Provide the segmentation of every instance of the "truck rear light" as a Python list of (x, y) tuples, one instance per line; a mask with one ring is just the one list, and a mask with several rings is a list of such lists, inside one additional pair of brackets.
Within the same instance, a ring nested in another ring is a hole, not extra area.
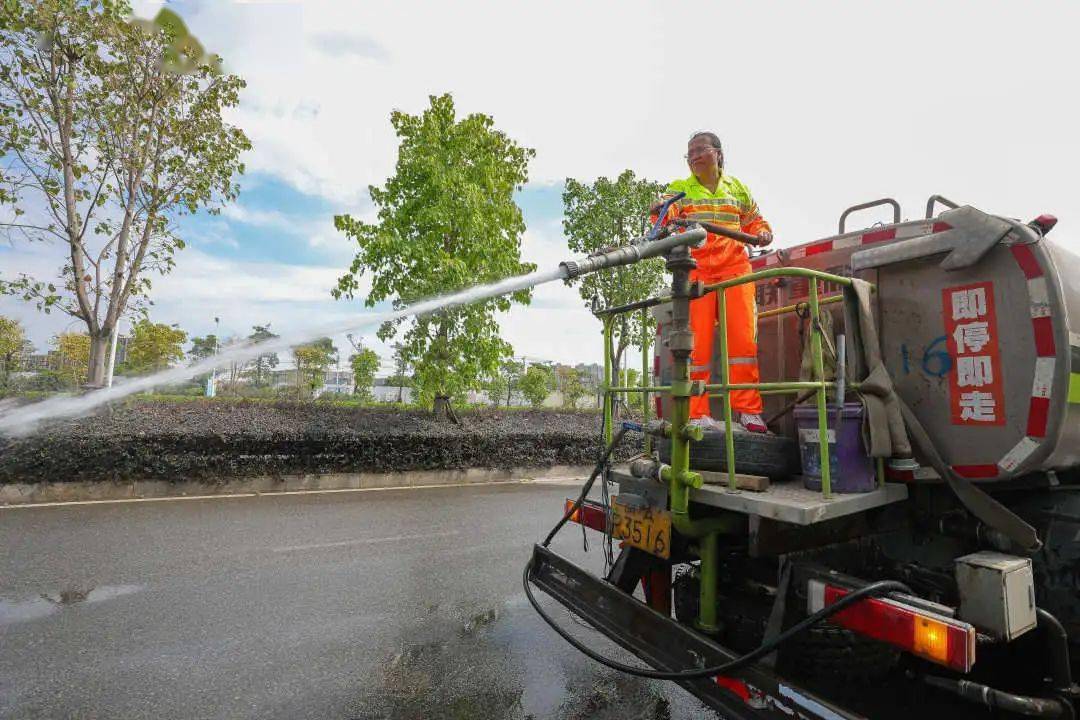
[[(606, 532), (607, 528), (607, 515), (604, 507), (597, 503), (587, 500), (569, 517), (570, 521), (583, 525), (591, 529), (601, 532)], [(564, 507), (564, 514), (569, 512), (575, 501), (567, 498)]]
[[(890, 644), (917, 656), (964, 673), (969, 672), (975, 663), (975, 629), (972, 625), (955, 619), (937, 615), (890, 599), (873, 598), (860, 601), (832, 616), (830, 622), (874, 639)], [(830, 585), (820, 580), (809, 580), (808, 585), (808, 612), (813, 613), (830, 605), (849, 593), (848, 589)]]

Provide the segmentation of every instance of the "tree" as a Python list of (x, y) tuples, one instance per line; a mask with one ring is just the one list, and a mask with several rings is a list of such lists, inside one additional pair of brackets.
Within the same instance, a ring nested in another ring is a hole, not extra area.
[(497, 371), (487, 377), (484, 381), (482, 386), (493, 406), (497, 409), (504, 396), (508, 394), (509, 384), (507, 378), (501, 371)]
[[(270, 353), (256, 357), (251, 361), (248, 371), (254, 376), (253, 383), (256, 387), (263, 387), (269, 378), (271, 370), (279, 365), (279, 358), (277, 353)], [(269, 331), (269, 324), (265, 326), (253, 326), (253, 333), (248, 336), (248, 340), (257, 343), (263, 342), (280, 336)]]
[(580, 374), (576, 369), (564, 366), (560, 366), (557, 370), (559, 383), (563, 397), (563, 406), (566, 408), (576, 408), (578, 402), (586, 393), (586, 389), (582, 382)]
[(2, 372), (2, 382), (0, 382), (0, 389), (7, 390), (10, 382), (10, 374), (19, 369), (21, 356), (30, 349), (30, 344), (26, 337), (24, 329), (19, 321), (0, 315), (0, 372)]
[(187, 341), (187, 333), (173, 326), (153, 323), (144, 318), (133, 325), (124, 363), (126, 371), (138, 374), (142, 374), (166, 369), (171, 363), (180, 361), (185, 356), (182, 347)]
[(85, 333), (65, 332), (54, 336), (52, 341), (57, 357), (57, 372), (62, 378), (66, 386), (73, 389), (86, 381), (90, 357), (91, 337)]
[[(521, 235), (526, 227), (512, 194), (527, 181), (527, 164), (534, 153), (495, 129), (491, 117), (477, 113), (458, 120), (449, 94), (430, 98), (430, 107), (418, 116), (395, 111), (390, 120), (400, 140), (396, 172), (382, 187), (368, 188), (378, 212), (375, 224), (343, 215), (335, 217), (335, 226), (358, 244), (358, 251), (348, 272), (340, 278), (333, 296), (351, 298), (365, 272), (371, 275), (372, 287), (365, 301), (368, 306), (392, 298), (395, 308), (477, 284), (488, 283), (535, 270), (535, 265), (520, 262)], [(436, 413), (453, 417), (449, 399), (477, 386), (482, 378), (491, 374), (512, 349), (501, 337), (494, 313), (508, 311), (512, 302), (529, 303), (531, 291), (524, 290), (505, 296), (382, 325), (377, 334), (385, 341), (405, 327), (400, 356), (413, 368), (414, 389), (422, 403), (433, 402)]]
[(187, 352), (193, 363), (208, 358), (214, 354), (219, 346), (219, 340), (216, 335), (211, 334), (204, 337), (195, 337), (191, 338), (191, 349)]
[(322, 338), (312, 343), (294, 348), (293, 353), (296, 364), (297, 382), (297, 400), (302, 399), (305, 389), (309, 395), (314, 395), (315, 391), (322, 387), (325, 381), (325, 374), (338, 350), (329, 338)]
[(554, 374), (550, 368), (542, 365), (534, 364), (527, 369), (520, 380), (520, 389), (525, 398), (533, 408), (540, 408), (555, 387), (555, 379)]
[(0, 292), (19, 296), (46, 312), (56, 308), (84, 322), (90, 339), (89, 385), (102, 386), (111, 332), (123, 313), (145, 310), (151, 285), (149, 272), (168, 273), (183, 242), (175, 231), (174, 218), (204, 208), (212, 212), (238, 194), (233, 178), (244, 169), (238, 158), (251, 145), (242, 131), (224, 122), (221, 111), (236, 105), (243, 82), (238, 76), (220, 73), (218, 58), (206, 54), (175, 13), (163, 8), (153, 22), (125, 20), (130, 11), (124, 0), (28, 0), (5, 3), (0, 28), (0, 139), (6, 164), (0, 170), (0, 202), (13, 206), (0, 227), (10, 238), (56, 243), (64, 252), (58, 279), (21, 275), (0, 281)]
[(366, 348), (360, 348), (348, 358), (353, 372), (354, 386), (354, 395), (366, 403), (372, 399), (371, 389), (373, 385), (375, 375), (379, 367), (380, 360), (378, 355), (373, 350)]
[(483, 386), (493, 404), (497, 408), (504, 395), (506, 399), (503, 403), (506, 407), (510, 406), (513, 392), (518, 391), (524, 367), (522, 363), (512, 360), (507, 360), (500, 363), (498, 370), (488, 376)]
[[(623, 244), (644, 234), (648, 228), (647, 210), (664, 185), (635, 177), (633, 171), (625, 170), (615, 181), (602, 176), (590, 185), (567, 177), (563, 195), (564, 211), (563, 226), (569, 249), (576, 253), (590, 253), (609, 246)], [(579, 283), (579, 293), (588, 308), (596, 297), (601, 308), (610, 308), (643, 299), (660, 292), (664, 281), (663, 260), (656, 259), (617, 268), (603, 270), (568, 282)], [(625, 350), (632, 345), (640, 347), (655, 331), (655, 322), (648, 313), (635, 312), (616, 316), (613, 329), (612, 377), (617, 378)]]

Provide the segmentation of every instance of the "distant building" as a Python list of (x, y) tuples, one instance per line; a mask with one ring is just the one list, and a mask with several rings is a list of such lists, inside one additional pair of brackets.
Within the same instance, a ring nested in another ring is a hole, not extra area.
[[(325, 393), (352, 394), (355, 386), (352, 371), (344, 370), (329, 369), (324, 373), (323, 385), (314, 392), (315, 398)], [(296, 368), (274, 370), (269, 372), (270, 386), (275, 387), (297, 387)]]

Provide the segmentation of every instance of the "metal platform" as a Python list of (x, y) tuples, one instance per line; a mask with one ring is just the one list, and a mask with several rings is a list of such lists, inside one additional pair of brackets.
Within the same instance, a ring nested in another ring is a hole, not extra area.
[(692, 490), (690, 496), (691, 501), (715, 507), (799, 525), (808, 525), (868, 510), (904, 500), (909, 496), (906, 484), (886, 483), (884, 487), (867, 493), (842, 494), (834, 493), (830, 499), (825, 499), (819, 491), (806, 489), (798, 479), (771, 484), (764, 492), (740, 491), (729, 491), (726, 486), (706, 485), (700, 489)]

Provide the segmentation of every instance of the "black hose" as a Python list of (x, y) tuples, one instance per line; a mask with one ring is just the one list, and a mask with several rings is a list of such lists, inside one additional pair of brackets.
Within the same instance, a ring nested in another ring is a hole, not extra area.
[(527, 599), (540, 616), (568, 643), (593, 660), (612, 669), (640, 677), (663, 680), (681, 680), (700, 679), (729, 673), (752, 663), (771, 652), (788, 640), (811, 627), (824, 621), (854, 603), (869, 597), (876, 597), (895, 592), (911, 594), (911, 589), (897, 581), (880, 581), (866, 585), (842, 597), (836, 602), (809, 616), (789, 629), (749, 653), (719, 665), (680, 671), (658, 671), (624, 664), (601, 655), (582, 643), (562, 627), (540, 606), (531, 589), (529, 579), (533, 565), (532, 557), (524, 569), (523, 584)]
[(597, 478), (602, 472), (615, 448), (621, 441), (627, 430), (625, 426), (617, 431), (612, 440), (604, 451), (587, 481), (583, 487), (582, 492), (560, 521), (555, 525), (542, 543), (543, 547), (548, 547), (556, 534), (570, 519), (576, 511), (580, 508), (595, 482)]
[(964, 680), (957, 680), (935, 676), (923, 676), (924, 682), (932, 687), (948, 691), (968, 701), (986, 706), (991, 709), (999, 709), (1012, 713), (1034, 717), (1050, 718), (1069, 717), (1067, 709), (1059, 699), (1045, 698), (1019, 695), (1002, 691), (988, 686)]
[(1068, 635), (1064, 627), (1056, 617), (1048, 611), (1042, 608), (1036, 608), (1037, 621), (1038, 625), (1045, 633), (1048, 647), (1048, 659), (1051, 677), (1051, 685), (1056, 692), (1071, 692), (1073, 686), (1069, 653)]

